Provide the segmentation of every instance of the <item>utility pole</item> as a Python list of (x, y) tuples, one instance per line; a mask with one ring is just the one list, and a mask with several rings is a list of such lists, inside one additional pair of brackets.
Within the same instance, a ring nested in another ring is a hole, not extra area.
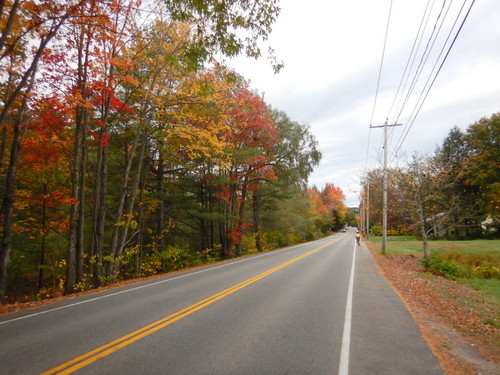
[(388, 125), (388, 118), (383, 125), (374, 126), (370, 125), (370, 128), (384, 128), (384, 145), (383, 174), (383, 229), (382, 250), (382, 254), (386, 255), (387, 241), (387, 210), (388, 206), (387, 201), (388, 179), (387, 162), (387, 127), (402, 126), (402, 124), (396, 124)]
[(369, 239), (369, 232), (370, 228), (369, 224), (370, 206), (369, 207), (370, 197), (369, 199), (370, 191), (370, 184), (368, 181), (367, 187), (366, 206), (366, 237), (368, 241)]

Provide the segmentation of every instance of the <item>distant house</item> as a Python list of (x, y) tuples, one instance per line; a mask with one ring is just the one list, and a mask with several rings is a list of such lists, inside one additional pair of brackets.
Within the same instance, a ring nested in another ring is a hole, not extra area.
[(493, 225), (493, 219), (490, 221), (486, 220), (482, 222), (472, 221), (473, 220), (462, 222), (464, 223), (453, 224), (449, 222), (447, 213), (441, 212), (426, 219), (427, 223), (432, 226), (431, 236), (438, 237), (464, 238), (479, 237), (484, 233), (487, 232), (486, 228), (491, 228), (490, 222)]

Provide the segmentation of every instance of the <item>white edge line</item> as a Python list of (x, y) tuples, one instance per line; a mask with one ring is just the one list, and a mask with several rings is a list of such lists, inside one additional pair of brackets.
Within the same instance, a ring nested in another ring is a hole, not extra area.
[(283, 249), (266, 253), (243, 259), (200, 270), (199, 271), (191, 272), (181, 275), (152, 283), (136, 287), (105, 295), (74, 303), (31, 314), (0, 322), (1, 325), (41, 315), (75, 306), (122, 294), (138, 290), (144, 288), (168, 282), (191, 276), (235, 264), (265, 256), (276, 254), (283, 251), (290, 250), (298, 245), (287, 247)]
[(341, 350), (339, 368), (338, 375), (348, 375), (349, 365), (350, 343), (351, 334), (352, 312), (353, 288), (354, 281), (355, 263), (357, 246), (356, 241), (354, 244), (353, 257), (350, 278), (349, 282), (345, 316)]

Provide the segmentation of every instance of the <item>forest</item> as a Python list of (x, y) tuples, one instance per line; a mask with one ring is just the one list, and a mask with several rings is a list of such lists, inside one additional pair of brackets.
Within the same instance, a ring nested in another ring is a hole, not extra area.
[[(353, 212), (345, 208), (343, 191), (331, 183), (321, 189), (307, 187), (308, 177), (322, 157), (309, 126), (290, 119), (285, 112), (270, 107), (260, 93), (251, 89), (246, 79), (223, 64), (223, 58), (241, 54), (257, 59), (280, 9), (275, 1), (230, 0), (197, 2), (177, 0), (149, 1), (147, 8), (139, 1), (107, 0), (57, 0), (31, 1), (9, 0), (0, 3), (0, 83), (0, 192), (2, 196), (0, 260), (0, 299), (4, 302), (33, 298), (43, 298), (96, 288), (120, 280), (157, 274), (314, 239), (355, 221)], [(270, 65), (277, 73), (282, 66), (269, 46)]]

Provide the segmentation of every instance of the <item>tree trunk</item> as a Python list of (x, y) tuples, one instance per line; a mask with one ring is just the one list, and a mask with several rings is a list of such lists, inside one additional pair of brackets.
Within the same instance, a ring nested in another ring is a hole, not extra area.
[[(38, 284), (38, 293), (43, 288), (44, 270), (45, 261), (46, 239), (46, 199), (44, 196), (42, 204), (42, 216), (41, 220), (42, 228), (42, 235), (40, 251), (39, 273)], [(43, 190), (43, 194), (47, 196), (47, 183), (44, 183)]]
[(244, 213), (248, 184), (248, 178), (246, 175), (243, 182), (239, 208), (239, 213), (237, 223), (238, 228), (237, 249), (237, 255), (240, 256), (242, 255), (242, 241), (243, 233)]
[(93, 215), (94, 221), (92, 231), (92, 242), (91, 259), (93, 286), (96, 288), (101, 285), (102, 265), (104, 242), (104, 240), (106, 204), (107, 188), (107, 147), (103, 146), (99, 141), (98, 149), (96, 170), (95, 175), (96, 177), (94, 191), (94, 202)]
[[(81, 114), (77, 115), (77, 120), (75, 123), (75, 141), (73, 151), (73, 159), (71, 175), (71, 196), (74, 200), (70, 207), (69, 220), (69, 238), (67, 254), (67, 264), (65, 288), (65, 294), (69, 294), (74, 292), (73, 288), (76, 282), (76, 259), (78, 235), (78, 229), (79, 207), (80, 203), (78, 200), (80, 196), (79, 192), (81, 175), (81, 151), (83, 140)], [(83, 111), (83, 108), (78, 108), (76, 113)]]
[(262, 241), (261, 242), (260, 221), (260, 211), (261, 195), (258, 187), (254, 192), (253, 195), (253, 213), (254, 227), (255, 241), (256, 247), (258, 252), (263, 252)]
[(428, 247), (428, 243), (427, 232), (425, 228), (425, 220), (423, 207), (423, 203), (419, 200), (417, 200), (419, 217), (420, 221), (420, 229), (422, 237), (424, 254), (424, 260), (429, 260), (430, 256)]
[(78, 283), (82, 282), (83, 278), (84, 266), (83, 262), (84, 256), (84, 241), (85, 199), (85, 174), (87, 162), (87, 147), (85, 137), (87, 126), (87, 115), (84, 113), (82, 124), (82, 149), (80, 175), (81, 175), (79, 183), (79, 194), (78, 201), (79, 199), (78, 224), (76, 238), (77, 238), (76, 247), (76, 282)]
[(158, 165), (157, 184), (157, 188), (160, 194), (160, 198), (157, 213), (158, 211), (157, 230), (157, 238), (159, 242), (157, 246), (160, 253), (164, 251), (166, 246), (164, 237), (165, 217), (165, 207), (163, 193), (165, 192), (164, 181), (165, 167), (161, 151), (159, 151)]
[(143, 238), (144, 224), (143, 222), (144, 208), (142, 203), (143, 201), (144, 190), (146, 178), (143, 178), (140, 187), (139, 198), (138, 207), (139, 205), (137, 223), (138, 232), (135, 245), (136, 245), (136, 250), (137, 252), (135, 258), (134, 271), (135, 277), (140, 277), (140, 270), (142, 262), (143, 250)]
[(12, 232), (14, 206), (16, 185), (16, 179), (17, 165), (21, 143), (22, 122), (24, 117), (24, 113), (25, 108), (20, 110), (19, 117), (14, 126), (14, 132), (10, 156), (10, 160), (7, 172), (6, 185), (6, 191), (4, 196), (2, 209), (3, 223), (3, 230), (0, 248), (0, 302), (4, 303), (4, 298), (7, 286), (7, 266), (10, 259), (10, 244)]
[[(27, 109), (27, 105), (28, 95), (23, 98), (21, 107), (18, 112), (18, 116), (14, 124), (13, 138), (12, 142), (9, 165), (7, 171), (5, 193), (3, 200), (2, 210), (3, 222), (3, 229), (0, 246), (0, 303), (3, 303), (7, 287), (7, 268), (10, 258), (10, 244), (12, 233), (14, 206), (16, 186), (16, 179), (17, 167), (21, 145), (22, 129), (22, 125), (24, 122)], [(31, 80), (27, 90), (28, 93), (32, 90), (36, 73), (36, 68), (32, 73)]]
[[(86, 114), (86, 110), (85, 106), (77, 105), (75, 115), (75, 138), (73, 150), (73, 162), (71, 166), (71, 197), (74, 201), (70, 208), (69, 219), (69, 237), (67, 255), (67, 267), (65, 287), (65, 294), (69, 294), (74, 292), (73, 288), (78, 278), (80, 265), (76, 263), (79, 256), (81, 251), (81, 243), (82, 237), (80, 221), (82, 208), (80, 200), (82, 197), (80, 190), (84, 185), (82, 172), (84, 134)], [(87, 72), (88, 66), (89, 40), (84, 46), (85, 37), (85, 33), (81, 32), (80, 36), (78, 54), (78, 62), (77, 91), (83, 100), (87, 98), (86, 91)]]
[[(114, 269), (115, 273), (117, 273), (119, 269), (121, 262), (120, 258), (126, 246), (128, 238), (128, 233), (130, 226), (132, 218), (133, 210), (135, 204), (135, 200), (141, 179), (142, 169), (144, 158), (146, 146), (146, 140), (144, 139), (141, 146), (140, 152), (137, 158), (137, 167), (136, 172), (131, 190), (128, 199), (128, 204), (125, 210), (126, 221), (123, 227), (122, 233), (122, 237), (120, 241), (116, 256), (117, 259), (115, 260)], [(138, 132), (140, 137), (139, 130)]]

